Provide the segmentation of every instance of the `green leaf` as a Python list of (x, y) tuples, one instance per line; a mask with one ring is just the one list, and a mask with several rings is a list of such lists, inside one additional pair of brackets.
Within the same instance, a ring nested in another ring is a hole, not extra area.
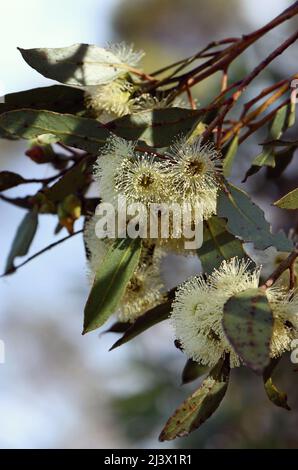
[(264, 387), (267, 395), (270, 401), (278, 407), (281, 407), (289, 411), (291, 410), (287, 402), (287, 394), (278, 390), (274, 384), (272, 380), (272, 374), (280, 360), (280, 357), (272, 359), (269, 364), (266, 368), (263, 375)]
[(182, 404), (169, 419), (161, 433), (159, 439), (161, 441), (171, 440), (176, 438), (185, 436), (199, 427), (213, 414), (220, 404), (225, 395), (228, 385), (230, 369), (228, 363), (228, 359), (221, 359), (201, 385), (199, 389), (192, 394), (189, 398), (185, 400)]
[(182, 137), (191, 132), (202, 118), (203, 114), (199, 111), (180, 108), (163, 109), (144, 111), (125, 116), (114, 121), (108, 123), (106, 127), (115, 134), (128, 140), (143, 140), (147, 145), (155, 147), (168, 147), (178, 135)]
[(264, 369), (268, 364), (270, 360), (270, 345), (273, 329), (273, 315), (264, 289), (250, 288), (231, 297), (224, 305), (223, 326), (230, 343), (246, 365), (258, 373), (262, 373)]
[(90, 167), (89, 165), (92, 159), (87, 157), (82, 160), (72, 168), (51, 187), (44, 190), (43, 193), (49, 201), (56, 203), (60, 202), (65, 199), (68, 195), (72, 194), (76, 194), (81, 191), (90, 184)]
[(124, 293), (128, 283), (137, 267), (140, 256), (141, 248), (141, 243), (140, 239), (127, 239), (116, 240), (110, 248), (101, 264), (98, 268), (92, 288), (85, 307), (84, 326), (83, 334), (89, 332), (102, 326), (112, 313), (114, 313)]
[(281, 407), (289, 411), (291, 410), (287, 402), (287, 394), (278, 390), (276, 386), (274, 384), (271, 377), (264, 383), (265, 390), (270, 401), (276, 405), (277, 407)]
[(293, 158), (296, 147), (294, 146), (289, 146), (291, 147), (287, 147), (280, 151), (275, 153), (275, 161), (276, 163), (274, 168), (272, 167), (267, 167), (267, 175), (269, 179), (274, 178), (279, 178), (291, 162)]
[[(264, 145), (261, 153), (256, 156), (252, 162), (252, 165), (246, 173), (245, 177), (243, 182), (246, 182), (247, 178), (251, 176), (259, 171), (261, 167), (266, 166), (266, 167), (275, 168), (276, 164), (276, 159), (277, 155), (275, 150), (274, 145)], [(278, 139), (282, 134), (283, 131), (289, 126), (290, 122), (288, 118), (289, 114), (287, 104), (277, 111), (269, 127), (267, 138), (270, 141)]]
[(0, 115), (0, 127), (6, 133), (14, 137), (32, 140), (43, 134), (53, 134), (61, 142), (67, 145), (80, 148), (96, 156), (101, 147), (112, 132), (125, 139), (140, 140), (155, 147), (165, 147), (171, 144), (175, 136), (185, 136), (199, 120), (200, 112), (191, 110), (176, 108), (149, 111), (145, 111), (121, 118), (104, 125), (100, 124), (97, 120), (66, 114), (61, 114), (48, 111), (44, 111), (25, 109), (17, 111), (13, 111)]
[(276, 164), (276, 159), (275, 161), (276, 155), (274, 147), (275, 146), (263, 146), (263, 151), (259, 154), (255, 158), (252, 163), (252, 165), (248, 170), (245, 175), (244, 179), (242, 180), (243, 184), (247, 179), (250, 175), (251, 176), (259, 171), (261, 167), (265, 166), (271, 168), (275, 168)]
[(127, 322), (115, 322), (106, 330), (102, 333), (124, 333), (131, 325), (131, 323)]
[(84, 118), (68, 114), (62, 114), (46, 111), (23, 109), (24, 110), (13, 111), (0, 115), (0, 127), (10, 134), (15, 137), (32, 140), (40, 135), (47, 134), (52, 134), (56, 136), (58, 140), (69, 146), (77, 147), (90, 153), (96, 155), (110, 134), (106, 128), (94, 119)]
[(248, 258), (244, 251), (242, 242), (226, 230), (227, 221), (216, 216), (214, 216), (204, 222), (203, 235), (203, 245), (199, 248), (197, 252), (203, 267), (204, 272), (208, 273), (212, 272), (214, 268), (218, 268), (222, 261), (229, 259), (234, 256), (241, 258)]
[(223, 173), (225, 177), (231, 176), (230, 175), (235, 157), (237, 153), (239, 145), (239, 137), (237, 134), (232, 140), (229, 145), (225, 154), (223, 162)]
[(296, 119), (296, 99), (292, 100), (291, 101), (288, 105), (287, 110), (287, 126), (288, 128), (292, 127), (295, 123)]
[(253, 160), (252, 165), (261, 167), (264, 166), (275, 167), (275, 152), (273, 147), (267, 146), (269, 147), (266, 146), (262, 152)]
[(280, 208), (293, 210), (298, 209), (298, 188), (297, 188), (290, 192), (274, 203), (274, 205)]
[(280, 140), (273, 140), (268, 142), (264, 142), (264, 145), (273, 145), (278, 147), (291, 146), (298, 147), (298, 140), (291, 140), (293, 141), (284, 140), (278, 139)]
[(271, 138), (272, 139), (279, 139), (282, 133), (285, 129), (287, 125), (288, 106), (286, 105), (285, 105), (277, 111), (274, 117), (270, 126), (269, 127), (269, 134)]
[(191, 360), (193, 359), (188, 359), (183, 370), (182, 375), (182, 384), (186, 384), (191, 382), (195, 380), (203, 375), (207, 372), (209, 368), (198, 363), (198, 362)]
[(293, 245), (291, 241), (282, 233), (272, 234), (269, 223), (264, 219), (264, 213), (257, 205), (252, 202), (246, 193), (235, 186), (228, 184), (226, 190), (219, 193), (217, 204), (217, 212), (218, 216), (227, 219), (227, 227), (228, 231), (237, 236), (246, 242), (253, 242), (256, 249), (263, 250), (273, 245), (278, 251), (292, 251)]
[(6, 275), (15, 271), (14, 262), (15, 258), (19, 256), (25, 256), (28, 252), (36, 232), (38, 224), (38, 212), (36, 208), (34, 208), (26, 214), (18, 228), (12, 244), (12, 245), (7, 261), (5, 271)]
[(155, 307), (147, 312), (141, 316), (128, 328), (120, 339), (114, 343), (115, 344), (109, 349), (112, 350), (126, 343), (145, 331), (161, 321), (166, 320), (169, 316), (171, 308), (172, 299), (162, 304)]
[(46, 77), (73, 86), (89, 86), (100, 85), (113, 80), (120, 75), (126, 74), (129, 70), (128, 65), (124, 64), (111, 52), (94, 45), (82, 44), (75, 44), (69, 47), (57, 48), (19, 49), (25, 61), (33, 68)]
[(4, 172), (0, 172), (0, 191), (3, 191), (8, 189), (19, 185), (25, 182), (26, 181), (21, 175), (8, 171), (2, 171)]
[(58, 85), (33, 89), (5, 95), (4, 99), (5, 99), (4, 103), (0, 104), (0, 113), (2, 113), (14, 110), (25, 108), (45, 110), (72, 114), (84, 110), (84, 93), (81, 89)]

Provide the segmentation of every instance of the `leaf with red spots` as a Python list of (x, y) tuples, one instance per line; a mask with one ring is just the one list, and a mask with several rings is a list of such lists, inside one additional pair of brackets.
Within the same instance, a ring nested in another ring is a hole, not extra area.
[(228, 356), (224, 359), (221, 359), (202, 383), (199, 389), (194, 392), (190, 397), (185, 400), (182, 404), (169, 419), (159, 437), (160, 441), (170, 440), (187, 435), (199, 427), (213, 414), (220, 404), (225, 395), (228, 386), (230, 369)]
[(264, 369), (268, 364), (270, 360), (270, 345), (273, 328), (273, 315), (265, 291), (259, 288), (250, 288), (231, 297), (224, 305), (223, 326), (229, 341), (237, 353), (246, 365), (258, 373), (262, 373)]

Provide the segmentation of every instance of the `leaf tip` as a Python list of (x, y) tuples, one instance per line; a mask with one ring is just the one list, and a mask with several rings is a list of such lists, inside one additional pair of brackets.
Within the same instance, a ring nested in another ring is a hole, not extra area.
[(121, 339), (118, 340), (110, 347), (109, 352), (115, 349), (121, 345), (122, 343), (121, 344)]

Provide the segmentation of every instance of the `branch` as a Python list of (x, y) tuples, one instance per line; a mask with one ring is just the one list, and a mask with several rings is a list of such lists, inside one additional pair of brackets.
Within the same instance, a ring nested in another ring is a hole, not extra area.
[(33, 260), (34, 259), (56, 246), (73, 237), (74, 236), (83, 232), (83, 229), (81, 229), (55, 242), (54, 242), (36, 253), (31, 256), (26, 260), (17, 266), (14, 267), (14, 269), (1, 275), (0, 278), (2, 278), (10, 274), (14, 273), (22, 267)]
[(266, 289), (272, 286), (283, 273), (285, 271), (288, 269), (291, 271), (295, 262), (295, 261), (298, 256), (298, 248), (297, 246), (291, 254), (283, 261), (280, 264), (277, 268), (269, 277), (266, 281), (261, 287), (262, 288)]

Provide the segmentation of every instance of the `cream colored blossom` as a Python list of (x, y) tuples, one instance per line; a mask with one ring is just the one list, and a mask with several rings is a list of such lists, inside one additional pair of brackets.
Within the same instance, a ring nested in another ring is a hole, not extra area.
[[(134, 87), (128, 79), (128, 73), (132, 71), (135, 66), (139, 63), (144, 54), (142, 51), (135, 51), (131, 45), (122, 42), (118, 44), (110, 44), (107, 49), (111, 53), (117, 58), (117, 67), (120, 71), (115, 79), (98, 86), (92, 86), (86, 87), (86, 104), (103, 123), (131, 113), (135, 109), (136, 101), (131, 95), (134, 93)], [(122, 65), (122, 73), (121, 70), (121, 63)]]
[(107, 50), (113, 54), (119, 59), (121, 63), (126, 64), (132, 67), (135, 67), (141, 60), (144, 56), (145, 55), (144, 51), (135, 51), (133, 45), (131, 44), (126, 44), (123, 40), (123, 42), (113, 44), (109, 42)]
[(189, 104), (184, 102), (180, 97), (175, 98), (173, 101), (166, 97), (160, 98), (153, 96), (148, 93), (142, 93), (139, 97), (135, 99), (132, 110), (134, 112), (138, 112), (143, 110), (147, 110), (162, 109), (176, 107), (188, 108)]
[(179, 202), (184, 202), (189, 201), (197, 211), (201, 219), (207, 219), (216, 212), (216, 203), (218, 187), (219, 186), (218, 179), (221, 169), (220, 155), (211, 143), (203, 144), (200, 138), (194, 142), (190, 143), (184, 138), (177, 141), (170, 149), (169, 153), (170, 159), (167, 163), (168, 178), (172, 200)]
[(86, 105), (93, 110), (100, 121), (104, 123), (131, 113), (135, 104), (135, 100), (130, 98), (134, 88), (127, 80), (121, 79), (116, 79), (104, 85), (88, 87), (88, 93), (86, 99)]
[(116, 136), (112, 136), (107, 142), (107, 143), (101, 152), (94, 167), (94, 177), (99, 189), (99, 194), (103, 202), (107, 202), (115, 204), (119, 192), (116, 187), (116, 183), (118, 180), (118, 176), (119, 170), (123, 161), (134, 157), (135, 146), (135, 142), (128, 141)]
[(95, 179), (99, 186), (100, 197), (105, 202), (115, 203), (117, 197), (125, 197), (128, 204), (140, 202), (145, 204), (151, 202), (160, 202), (165, 197), (164, 184), (164, 174), (162, 164), (154, 154), (135, 152), (136, 143), (114, 136), (109, 139), (107, 144), (99, 156), (95, 165), (94, 175)]
[[(256, 269), (251, 272), (248, 268), (248, 263), (233, 257), (230, 261), (226, 261), (205, 280), (202, 276), (194, 277), (187, 281), (178, 289), (173, 306), (171, 321), (174, 327), (176, 336), (187, 356), (204, 365), (214, 366), (225, 353), (229, 353), (231, 368), (241, 365), (241, 360), (230, 343), (224, 332), (222, 324), (224, 304), (230, 297), (247, 289), (258, 287), (259, 282), (260, 270)], [(290, 349), (291, 341), (297, 335), (298, 319), (298, 294), (292, 298), (283, 290), (276, 288), (267, 289), (266, 294), (272, 310), (274, 319), (274, 326), (271, 344), (271, 357), (275, 357)]]
[[(182, 101), (177, 99), (171, 102), (167, 98), (159, 99), (147, 93), (142, 94), (138, 96), (133, 96), (135, 89), (131, 83), (122, 78), (103, 85), (88, 87), (85, 101), (88, 108), (89, 108), (94, 112), (96, 116), (102, 123), (106, 123), (123, 116), (147, 110), (162, 109), (182, 106)], [(187, 107), (184, 103), (183, 107)]]
[(119, 194), (125, 196), (127, 199), (128, 203), (140, 202), (145, 204), (155, 202), (157, 203), (162, 201), (162, 191), (164, 192), (164, 187), (165, 183), (162, 164), (155, 155), (150, 154), (144, 153), (135, 153), (134, 157), (127, 158), (123, 159), (120, 166), (117, 170), (115, 178), (115, 187)]

